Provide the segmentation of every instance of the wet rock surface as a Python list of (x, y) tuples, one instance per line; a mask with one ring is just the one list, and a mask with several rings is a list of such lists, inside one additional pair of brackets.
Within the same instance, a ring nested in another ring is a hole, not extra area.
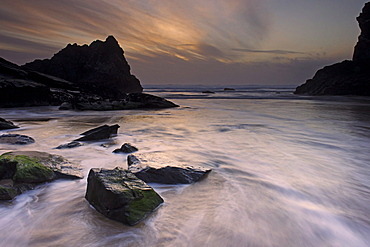
[(2, 154), (0, 157), (0, 199), (7, 200), (13, 199), (17, 195), (22, 193), (27, 190), (32, 189), (39, 184), (52, 181), (59, 178), (70, 179), (79, 179), (83, 178), (82, 169), (79, 165), (73, 164), (63, 157), (58, 155), (35, 151), (15, 151)]
[(80, 134), (84, 136), (82, 137), (77, 139), (73, 142), (86, 141), (96, 141), (110, 138), (112, 135), (116, 135), (117, 133), (117, 131), (120, 126), (117, 124), (111, 126), (105, 125), (92, 129)]
[(125, 143), (118, 149), (116, 149), (112, 152), (115, 153), (132, 153), (138, 151), (138, 149), (130, 144), (129, 143)]
[(94, 168), (89, 171), (87, 189), (85, 197), (90, 204), (99, 212), (108, 218), (131, 226), (136, 224), (156, 209), (164, 200), (149, 186), (130, 172), (121, 168), (116, 168), (111, 170), (100, 168)]
[(2, 134), (4, 135), (0, 135), (0, 143), (16, 145), (25, 145), (34, 143), (35, 141), (33, 138), (25, 135), (13, 134)]
[(17, 126), (13, 124), (15, 123), (11, 123), (13, 122), (7, 120), (0, 117), (0, 130), (4, 130), (9, 129), (20, 128)]
[(168, 157), (164, 153), (158, 152), (150, 153), (130, 155), (127, 158), (129, 170), (139, 178), (148, 183), (176, 184), (188, 184), (196, 182), (200, 180), (206, 176), (211, 170), (201, 167), (196, 167), (186, 164), (177, 162)]

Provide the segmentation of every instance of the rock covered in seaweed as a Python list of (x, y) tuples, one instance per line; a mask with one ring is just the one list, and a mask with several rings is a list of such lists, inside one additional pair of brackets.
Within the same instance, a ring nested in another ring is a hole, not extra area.
[(159, 152), (151, 153), (129, 155), (127, 158), (129, 170), (139, 178), (148, 183), (176, 184), (188, 184), (196, 182), (200, 180), (206, 176), (211, 170), (201, 167), (196, 167), (186, 164), (176, 162), (167, 156), (163, 153)]
[(43, 183), (52, 181), (59, 178), (70, 179), (79, 179), (83, 178), (81, 167), (68, 161), (68, 160), (61, 156), (44, 152), (32, 151), (15, 151), (2, 154), (0, 157), (0, 181), (6, 180), (12, 182), (0, 185), (0, 198), (11, 199), (15, 196), (29, 189), (33, 189), (37, 185)]
[(131, 226), (136, 224), (156, 209), (164, 200), (149, 186), (134, 175), (126, 170), (118, 167), (112, 170), (95, 168), (91, 169), (88, 176), (88, 183), (85, 197), (90, 204), (99, 212), (108, 218)]

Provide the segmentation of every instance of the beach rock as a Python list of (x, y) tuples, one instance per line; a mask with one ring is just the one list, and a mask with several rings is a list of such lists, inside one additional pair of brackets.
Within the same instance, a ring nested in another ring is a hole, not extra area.
[[(15, 197), (20, 194), (19, 190), (17, 188), (13, 187), (13, 181), (10, 179), (3, 179), (1, 180), (0, 181), (0, 200), (11, 200)], [(0, 173), (0, 179), (2, 175)], [(1, 167), (0, 170), (1, 172)]]
[(370, 18), (370, 2), (367, 2), (364, 7), (361, 14), (357, 18), (361, 31), (359, 38), (354, 50), (353, 58), (352, 60), (348, 60), (325, 67), (317, 71), (313, 78), (308, 80), (303, 84), (297, 87), (294, 93), (296, 94), (319, 95), (351, 95), (370, 96)]
[(119, 45), (116, 39), (112, 36), (108, 36), (105, 41), (96, 40), (89, 45), (85, 45), (69, 44), (63, 49), (57, 53), (50, 59), (38, 60), (25, 64), (22, 68), (30, 69), (61, 78), (75, 83), (81, 90), (112, 99), (119, 99), (129, 92), (142, 92), (142, 88), (139, 81), (130, 71), (131, 69), (124, 56), (124, 51)]
[(88, 177), (87, 191), (85, 197), (90, 204), (99, 212), (108, 218), (131, 226), (136, 224), (156, 209), (164, 200), (149, 186), (134, 175), (126, 170), (118, 167), (112, 170), (94, 168), (90, 170)]
[(72, 163), (62, 156), (59, 155), (36, 151), (15, 151), (11, 152), (5, 153), (0, 156), (0, 164), (4, 164), (5, 161), (9, 163), (15, 163), (18, 170), (19, 166), (28, 165), (28, 160), (31, 165), (35, 164), (38, 166), (42, 166), (47, 168), (53, 171), (54, 175), (53, 177), (56, 178), (79, 179), (83, 178), (82, 169), (79, 165)]
[(74, 179), (79, 179), (83, 178), (81, 167), (73, 164), (63, 157), (58, 155), (35, 151), (15, 151), (13, 152), (5, 153), (0, 156), (0, 199), (7, 200), (13, 199), (17, 195), (27, 190), (32, 189), (39, 184), (52, 181), (57, 178)]
[(224, 91), (235, 91), (235, 89), (234, 88), (230, 88), (226, 87), (225, 89), (224, 87)]
[(55, 148), (58, 149), (68, 149), (77, 147), (85, 145), (83, 143), (75, 141), (73, 141), (71, 142), (66, 144), (62, 144)]
[(164, 153), (156, 152), (157, 153), (152, 153), (129, 155), (127, 159), (128, 163), (129, 170), (139, 178), (148, 183), (176, 184), (188, 184), (196, 182), (205, 177), (211, 170), (201, 167), (196, 167), (181, 163), (177, 163), (166, 156)]
[(207, 94), (215, 94), (215, 92), (207, 90), (203, 91), (202, 92), (202, 93)]
[(116, 149), (112, 152), (115, 153), (132, 153), (138, 151), (138, 149), (130, 144), (129, 143), (125, 143), (118, 149)]
[(84, 141), (95, 141), (99, 140), (106, 139), (110, 138), (112, 135), (116, 135), (117, 133), (117, 131), (120, 126), (117, 124), (111, 126), (105, 125), (92, 129), (81, 134), (83, 137), (76, 139), (75, 142)]
[(177, 107), (179, 106), (172, 102), (160, 97), (144, 93), (126, 93), (122, 98), (118, 100), (114, 100), (99, 98), (91, 99), (93, 98), (76, 98), (72, 100), (74, 101), (65, 102), (60, 106), (59, 110), (92, 110), (96, 111), (119, 110), (144, 109), (156, 109)]
[(15, 145), (25, 145), (34, 143), (35, 141), (33, 138), (25, 135), (13, 134), (5, 134), (0, 136), (0, 143), (10, 144)]
[(10, 129), (19, 128), (19, 127), (14, 125), (11, 121), (8, 121), (0, 117), (0, 130)]

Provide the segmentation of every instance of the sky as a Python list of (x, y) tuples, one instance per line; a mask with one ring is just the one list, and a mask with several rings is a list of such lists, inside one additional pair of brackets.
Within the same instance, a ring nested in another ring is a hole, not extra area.
[(361, 0), (185, 0), (1, 0), (0, 13), (0, 56), (19, 65), (38, 59), (50, 58), (69, 43), (88, 44), (95, 40), (105, 40), (107, 36), (113, 35), (125, 52), (125, 56), (131, 67), (131, 71), (144, 85), (174, 84), (173, 85), (299, 85), (313, 76), (316, 71), (326, 65), (352, 58), (353, 50), (360, 32), (356, 18), (367, 1)]

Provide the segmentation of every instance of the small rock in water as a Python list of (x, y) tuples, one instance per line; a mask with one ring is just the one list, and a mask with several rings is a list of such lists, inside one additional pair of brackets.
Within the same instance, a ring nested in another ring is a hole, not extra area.
[(139, 178), (148, 183), (176, 184), (188, 184), (193, 183), (205, 177), (211, 170), (201, 167), (195, 167), (184, 164), (176, 163), (176, 161), (170, 159), (163, 153), (158, 152), (154, 153), (150, 153), (133, 155), (129, 155), (127, 158), (129, 170)]
[(202, 93), (207, 94), (215, 94), (215, 92), (207, 90), (206, 91), (202, 91)]
[(130, 172), (118, 167), (112, 170), (95, 168), (90, 170), (88, 177), (87, 191), (85, 197), (96, 210), (108, 218), (131, 226), (136, 224), (157, 208), (164, 200), (149, 186)]
[(76, 141), (95, 141), (109, 138), (113, 135), (117, 134), (117, 131), (120, 126), (117, 124), (111, 126), (105, 125), (92, 129), (81, 134), (81, 135), (85, 135), (84, 136), (75, 140)]
[(66, 149), (73, 148), (81, 146), (85, 145), (84, 144), (80, 142), (74, 141), (71, 142), (66, 144), (62, 144), (55, 148), (58, 149)]
[(0, 136), (0, 143), (3, 143), (17, 145), (22, 145), (31, 144), (35, 142), (35, 140), (31, 137), (25, 135), (13, 134), (5, 134)]
[(6, 120), (0, 117), (0, 130), (10, 129), (19, 128), (19, 127), (14, 125), (11, 121)]
[(130, 144), (129, 143), (125, 143), (120, 147), (122, 148), (116, 149), (112, 152), (114, 153), (130, 153), (138, 151), (138, 149)]

